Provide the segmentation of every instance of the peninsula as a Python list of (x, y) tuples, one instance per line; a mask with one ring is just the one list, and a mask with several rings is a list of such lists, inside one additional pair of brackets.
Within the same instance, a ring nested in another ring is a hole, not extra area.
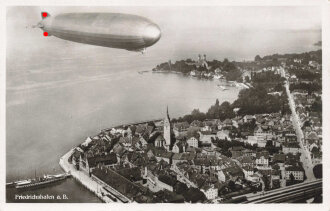
[(176, 119), (171, 119), (168, 107), (163, 119), (122, 125), (105, 129), (95, 136), (87, 137), (85, 141), (72, 149), (60, 159), (60, 166), (82, 184), (105, 202), (172, 203), (256, 203), (260, 201), (266, 203), (302, 201), (312, 198), (316, 203), (322, 201), (322, 70), (321, 50), (299, 54), (274, 55), (262, 57), (256, 56), (253, 62), (208, 61), (200, 56), (197, 61), (187, 60), (160, 64), (152, 71), (176, 71), (188, 75), (198, 74), (216, 79), (222, 78), (249, 83), (249, 88), (241, 90), (238, 99), (232, 103), (226, 102), (220, 104), (218, 100), (205, 113), (195, 109), (191, 113)]

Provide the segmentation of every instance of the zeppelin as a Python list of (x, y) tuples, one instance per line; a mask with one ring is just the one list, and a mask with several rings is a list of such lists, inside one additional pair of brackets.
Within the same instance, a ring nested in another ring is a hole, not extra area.
[(41, 12), (42, 19), (37, 26), (43, 30), (45, 36), (54, 36), (58, 38), (75, 42), (113, 48), (125, 49), (131, 51), (140, 51), (143, 53), (146, 48), (156, 43), (161, 38), (161, 32), (159, 27), (154, 23), (143, 17), (128, 14), (112, 13), (66, 13), (53, 16), (46, 12)]

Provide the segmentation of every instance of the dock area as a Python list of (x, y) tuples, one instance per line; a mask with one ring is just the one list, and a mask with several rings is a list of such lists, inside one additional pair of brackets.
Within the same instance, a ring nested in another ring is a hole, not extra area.
[[(75, 167), (68, 162), (69, 157), (73, 154), (74, 150), (75, 149), (72, 149), (60, 158), (59, 164), (64, 171), (66, 172), (70, 172), (71, 176), (84, 186), (86, 188), (90, 191), (94, 193), (99, 199), (106, 203), (115, 202), (119, 203), (123, 201), (119, 200), (116, 200), (115, 197), (119, 197), (117, 195), (117, 191), (116, 191), (111, 188), (106, 189), (106, 191), (103, 191), (103, 187), (104, 185), (94, 180), (86, 174), (74, 168)], [(104, 194), (104, 192), (109, 192), (111, 189), (111, 194)]]

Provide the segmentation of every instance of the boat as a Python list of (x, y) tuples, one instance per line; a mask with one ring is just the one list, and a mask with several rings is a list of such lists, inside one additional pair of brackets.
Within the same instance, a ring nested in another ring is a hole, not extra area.
[(227, 90), (229, 90), (224, 86), (222, 86), (218, 84), (217, 86), (224, 91)]
[(6, 184), (7, 189), (8, 188), (15, 187), (16, 183), (14, 182), (9, 182), (7, 183)]
[(69, 173), (62, 173), (64, 174), (50, 175), (45, 175), (42, 177), (37, 177), (34, 179), (29, 179), (15, 182), (15, 188), (18, 189), (29, 189), (36, 188), (48, 185), (49, 184), (64, 180), (65, 179), (71, 176)]
[(149, 72), (150, 71), (145, 70), (147, 71), (140, 71), (137, 73), (141, 74)]

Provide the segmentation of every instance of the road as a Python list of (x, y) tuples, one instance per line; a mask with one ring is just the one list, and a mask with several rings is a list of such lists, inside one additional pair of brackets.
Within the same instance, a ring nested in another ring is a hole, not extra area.
[(290, 109), (291, 109), (293, 126), (294, 126), (296, 133), (298, 142), (299, 142), (301, 149), (301, 161), (303, 165), (307, 179), (308, 181), (315, 180), (315, 177), (313, 171), (313, 166), (311, 158), (310, 153), (303, 143), (304, 137), (303, 130), (302, 132), (300, 121), (295, 109), (295, 103), (293, 99), (291, 92), (290, 94), (289, 83), (286, 79), (285, 84), (286, 92), (288, 97)]
[(178, 174), (182, 181), (183, 182), (189, 187), (192, 187), (197, 188), (197, 186), (192, 182), (186, 178), (178, 168), (179, 167), (171, 167), (172, 170)]

